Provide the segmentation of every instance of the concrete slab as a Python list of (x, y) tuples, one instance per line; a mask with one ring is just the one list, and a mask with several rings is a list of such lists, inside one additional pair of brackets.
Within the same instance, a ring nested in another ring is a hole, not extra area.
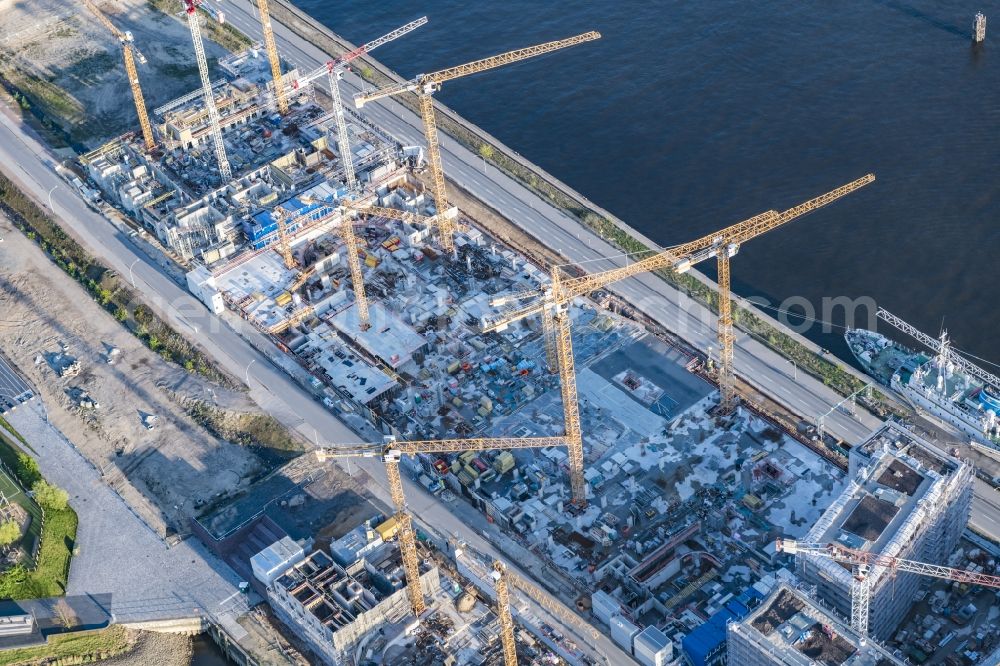
[(689, 359), (686, 355), (650, 336), (646, 337), (593, 363), (590, 367), (593, 371), (608, 380), (613, 382), (616, 375), (631, 369), (663, 390), (664, 394), (650, 406), (651, 410), (669, 419), (683, 412), (712, 392), (713, 388), (699, 377), (688, 371), (685, 367)]

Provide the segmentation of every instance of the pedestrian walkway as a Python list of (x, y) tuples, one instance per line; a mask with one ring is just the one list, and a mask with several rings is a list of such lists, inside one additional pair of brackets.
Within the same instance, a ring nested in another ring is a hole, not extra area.
[(188, 540), (170, 548), (152, 531), (102, 479), (95, 467), (83, 457), (63, 434), (48, 423), (42, 402), (35, 401), (9, 415), (8, 419), (36, 451), (40, 469), (45, 478), (68, 491), (71, 505), (80, 516), (75, 551), (70, 570), (68, 594), (111, 594), (110, 612), (118, 622), (176, 618), (196, 614), (199, 608), (214, 614), (229, 600), (239, 595), (237, 576), (228, 566), (208, 552), (195, 539)]

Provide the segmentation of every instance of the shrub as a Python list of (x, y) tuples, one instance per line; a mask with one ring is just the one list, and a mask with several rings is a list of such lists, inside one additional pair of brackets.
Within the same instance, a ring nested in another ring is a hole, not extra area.
[(8, 546), (16, 542), (21, 536), (20, 527), (16, 521), (8, 520), (0, 523), (0, 546)]
[(42, 508), (46, 510), (57, 511), (64, 511), (68, 506), (68, 493), (64, 490), (41, 479), (32, 486), (35, 499)]
[(17, 453), (17, 460), (14, 471), (15, 475), (25, 488), (30, 488), (43, 479), (42, 478), (37, 461), (24, 452)]

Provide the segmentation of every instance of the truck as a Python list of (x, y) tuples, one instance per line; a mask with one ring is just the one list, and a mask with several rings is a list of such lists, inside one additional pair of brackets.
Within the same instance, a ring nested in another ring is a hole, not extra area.
[(440, 478), (434, 479), (425, 474), (420, 474), (418, 477), (418, 482), (429, 492), (435, 495), (439, 494), (444, 488), (444, 483)]

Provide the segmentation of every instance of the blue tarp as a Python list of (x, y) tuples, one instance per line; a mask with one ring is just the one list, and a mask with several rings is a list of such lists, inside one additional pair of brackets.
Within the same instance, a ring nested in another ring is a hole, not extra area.
[[(265, 210), (254, 215), (251, 220), (244, 222), (243, 226), (245, 234), (251, 243), (254, 249), (261, 249), (265, 244), (276, 241), (276, 236), (269, 239), (266, 242), (262, 240), (270, 234), (274, 234), (277, 230), (277, 223), (271, 211)], [(293, 197), (279, 206), (289, 213), (289, 220), (301, 217), (327, 204), (306, 204), (297, 198)], [(301, 224), (288, 224), (288, 232), (294, 232)]]
[(682, 641), (682, 647), (692, 666), (704, 666), (715, 661), (726, 643), (728, 622), (741, 620), (755, 608), (763, 597), (755, 588), (748, 588), (737, 597), (731, 600), (704, 623), (689, 633)]

